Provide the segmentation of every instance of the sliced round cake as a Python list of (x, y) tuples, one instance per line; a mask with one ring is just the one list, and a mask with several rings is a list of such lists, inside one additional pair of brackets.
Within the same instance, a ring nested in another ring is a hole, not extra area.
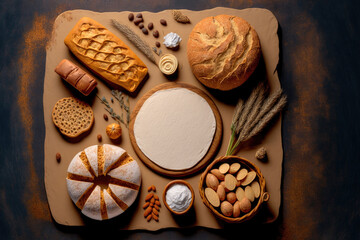
[(140, 169), (136, 161), (123, 149), (113, 145), (105, 144), (101, 146), (95, 145), (91, 146), (76, 154), (69, 165), (66, 179), (69, 196), (82, 213), (88, 217), (93, 219), (100, 220), (110, 219), (119, 215), (132, 205), (138, 194), (141, 183), (141, 174)]

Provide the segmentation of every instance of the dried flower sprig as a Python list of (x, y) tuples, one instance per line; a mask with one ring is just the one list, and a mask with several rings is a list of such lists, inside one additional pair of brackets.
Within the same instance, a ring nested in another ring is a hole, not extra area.
[(269, 88), (262, 83), (260, 83), (252, 92), (246, 100), (240, 99), (235, 108), (231, 125), (231, 135), (226, 155), (232, 155), (236, 153), (240, 144), (259, 134), (270, 123), (272, 119), (280, 113), (286, 105), (287, 99), (281, 89), (280, 89), (273, 94), (269, 96)]
[(125, 125), (126, 125), (123, 119), (123, 115), (119, 115), (114, 112), (113, 107), (112, 109), (109, 103), (105, 97), (100, 98), (98, 95), (96, 95), (97, 97), (101, 102), (103, 104), (107, 107), (105, 108), (104, 108), (110, 115), (113, 119), (119, 123), (119, 124), (122, 123)]
[(111, 92), (112, 94), (115, 98), (120, 104), (120, 108), (124, 110), (126, 114), (126, 127), (128, 127), (130, 122), (130, 105), (129, 96), (128, 96), (124, 94), (120, 91), (116, 90), (112, 90)]

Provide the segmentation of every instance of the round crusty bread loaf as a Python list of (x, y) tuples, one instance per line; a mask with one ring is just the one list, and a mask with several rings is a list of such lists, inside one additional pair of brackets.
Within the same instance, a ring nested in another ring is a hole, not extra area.
[(74, 138), (77, 137), (83, 133), (89, 131), (94, 121), (94, 117), (93, 112), (91, 108), (88, 104), (77, 99), (73, 97), (69, 97), (67, 98), (63, 98), (58, 101), (55, 105), (52, 112), (52, 119), (54, 123), (59, 129), (61, 133), (70, 138)]
[(69, 165), (66, 179), (69, 196), (82, 213), (88, 217), (97, 220), (103, 220), (112, 218), (121, 214), (129, 207), (133, 204), (138, 194), (141, 183), (141, 174), (140, 169), (136, 161), (123, 149), (113, 145), (105, 144), (101, 146), (93, 145), (76, 154)]
[(251, 27), (247, 21), (239, 17), (227, 15), (217, 15), (219, 16), (205, 18), (196, 25), (190, 34), (187, 46), (187, 56), (192, 70), (197, 79), (207, 87), (222, 90), (231, 90), (243, 84), (254, 71), (258, 64), (261, 54), (260, 42), (256, 31)]

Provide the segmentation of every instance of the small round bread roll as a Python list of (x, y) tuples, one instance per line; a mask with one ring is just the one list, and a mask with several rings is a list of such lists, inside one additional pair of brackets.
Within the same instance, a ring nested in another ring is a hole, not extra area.
[(205, 18), (196, 25), (190, 34), (187, 46), (187, 52), (189, 63), (193, 72), (197, 79), (207, 87), (222, 90), (230, 90), (240, 86), (245, 82), (254, 71), (258, 64), (261, 54), (260, 42), (256, 31), (251, 27), (247, 21), (239, 17), (227, 15), (217, 15), (219, 16)]

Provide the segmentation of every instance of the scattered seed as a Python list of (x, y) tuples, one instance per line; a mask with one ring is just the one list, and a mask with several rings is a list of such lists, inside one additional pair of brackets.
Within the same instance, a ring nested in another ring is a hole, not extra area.
[(140, 23), (139, 26), (140, 29), (143, 29), (144, 28), (144, 24), (142, 23)]
[(155, 44), (157, 48), (158, 47), (159, 49), (160, 46), (160, 42), (157, 41)]
[(152, 22), (151, 21), (148, 25), (148, 29), (151, 30), (152, 30), (154, 26)]
[(159, 32), (160, 31), (156, 30), (153, 32), (153, 36), (156, 38), (160, 37), (159, 36)]
[(101, 142), (102, 140), (102, 136), (103, 135), (99, 134), (97, 136), (98, 141)]
[(167, 26), (167, 23), (165, 19), (161, 19), (160, 22), (163, 26)]
[(105, 121), (108, 121), (108, 117), (107, 114), (104, 114), (103, 117)]
[(134, 14), (132, 13), (131, 12), (128, 16), (129, 21), (133, 21), (134, 17)]
[(144, 34), (147, 35), (148, 34), (148, 30), (144, 27), (141, 29)]
[(56, 158), (57, 162), (60, 162), (61, 160), (61, 154), (60, 153), (56, 153)]

